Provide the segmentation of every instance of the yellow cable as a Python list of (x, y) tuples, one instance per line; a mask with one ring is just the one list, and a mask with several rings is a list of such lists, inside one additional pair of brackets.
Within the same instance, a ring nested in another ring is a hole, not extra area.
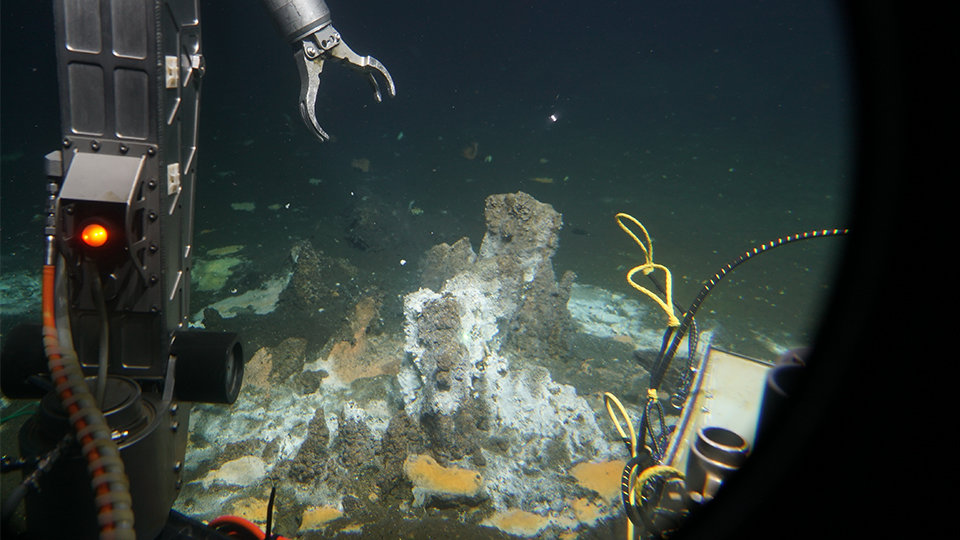
[[(681, 323), (674, 312), (672, 297), (672, 274), (667, 267), (653, 262), (653, 248), (652, 241), (645, 227), (633, 216), (622, 212), (616, 214), (616, 220), (621, 229), (633, 239), (641, 249), (644, 255), (644, 262), (630, 270), (627, 274), (626, 279), (631, 286), (656, 302), (668, 317), (668, 327), (677, 327)], [(647, 276), (655, 270), (663, 270), (665, 277), (665, 299), (661, 299), (658, 295), (634, 281), (633, 276), (638, 272), (642, 272)], [(640, 228), (646, 241), (646, 244), (632, 231), (624, 224), (623, 219), (627, 219)]]
[[(631, 457), (636, 457), (637, 453), (635, 445), (636, 437), (632, 422), (625, 408), (617, 397), (609, 392), (604, 392), (604, 403), (608, 413), (621, 438), (627, 442)], [(635, 466), (631, 472), (629, 480), (629, 503), (633, 505), (642, 506), (642, 488), (649, 481), (655, 477), (671, 477), (684, 478), (683, 473), (675, 468), (663, 465), (655, 465), (645, 469), (638, 475), (639, 467)], [(627, 522), (627, 540), (635, 539), (635, 526), (628, 517)], [(648, 389), (648, 398), (657, 399), (657, 391), (654, 389)], [(629, 431), (629, 437), (617, 416), (617, 412), (626, 424)], [(615, 406), (617, 411), (613, 411)]]
[[(604, 392), (604, 402), (607, 410), (621, 438), (627, 442), (631, 457), (636, 457), (635, 443), (636, 439), (634, 428), (628, 414), (623, 406), (616, 396), (609, 392)], [(630, 432), (628, 437), (611, 407), (611, 401), (616, 405)]]
[[(622, 439), (627, 442), (631, 457), (636, 457), (636, 451), (635, 444), (636, 438), (632, 422), (627, 412), (617, 397), (613, 394), (609, 392), (604, 392), (604, 402), (609, 415)], [(611, 406), (611, 402), (615, 404), (627, 426), (629, 430), (629, 437), (622, 427)], [(628, 517), (627, 522), (627, 540), (634, 540), (635, 536), (634, 524)], [(631, 505), (634, 503), (634, 490), (631, 488), (629, 500)]]
[[(680, 322), (674, 312), (672, 297), (672, 275), (668, 267), (653, 262), (653, 245), (649, 233), (639, 220), (628, 214), (620, 212), (616, 214), (616, 220), (621, 229), (634, 240), (643, 252), (644, 262), (631, 269), (627, 274), (626, 279), (630, 285), (656, 302), (667, 316), (669, 328), (679, 326)], [(637, 456), (636, 436), (632, 421), (619, 399), (610, 392), (604, 392), (604, 403), (608, 413), (621, 438), (627, 443), (632, 458)], [(642, 505), (642, 488), (651, 478), (668, 475), (682, 478), (683, 474), (675, 468), (661, 465), (656, 465), (647, 468), (638, 476), (639, 467), (634, 467), (629, 476), (629, 504), (633, 505), (638, 502)], [(648, 275), (656, 270), (662, 270), (665, 276), (665, 298), (661, 299), (658, 295), (634, 281), (633, 276), (638, 272)], [(635, 526), (628, 517), (627, 522), (627, 540), (633, 540), (635, 536)], [(623, 220), (627, 220), (635, 225), (642, 233), (644, 241), (626, 225)], [(648, 399), (657, 400), (657, 389), (648, 389)], [(614, 405), (627, 426), (630, 435), (625, 431), (613, 407)]]
[[(653, 261), (653, 252), (652, 241), (645, 227), (637, 219), (630, 215), (622, 212), (616, 214), (617, 222), (621, 229), (625, 231), (640, 247), (644, 254), (645, 263), (649, 263)], [(620, 220), (625, 218), (629, 220), (639, 227), (643, 233), (646, 240), (646, 245)], [(645, 274), (649, 274), (648, 270)]]

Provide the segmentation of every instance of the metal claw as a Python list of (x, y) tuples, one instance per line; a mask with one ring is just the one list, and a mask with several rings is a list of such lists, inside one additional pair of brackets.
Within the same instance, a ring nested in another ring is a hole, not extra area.
[(341, 39), (338, 43), (327, 51), (327, 54), (342, 61), (354, 69), (366, 74), (374, 90), (374, 94), (375, 99), (378, 103), (382, 101), (382, 97), (379, 85), (374, 75), (378, 73), (387, 81), (387, 89), (389, 97), (395, 97), (396, 93), (394, 82), (392, 78), (387, 70), (380, 61), (371, 56), (361, 56), (356, 53)]
[(316, 102), (324, 60), (329, 57), (335, 58), (355, 70), (365, 74), (374, 91), (374, 97), (377, 102), (382, 102), (381, 90), (375, 74), (379, 73), (386, 82), (388, 95), (393, 98), (396, 94), (394, 81), (382, 63), (370, 56), (360, 56), (344, 43), (340, 35), (331, 25), (327, 25), (305, 39), (303, 39), (294, 54), (301, 81), (301, 88), (299, 106), (302, 118), (306, 124), (321, 141), (327, 141), (330, 137), (320, 126), (316, 116)]
[(320, 76), (323, 66), (323, 59), (314, 54), (312, 59), (303, 49), (296, 51), (294, 55), (301, 81), (299, 105), (300, 112), (304, 122), (321, 142), (327, 141), (330, 137), (321, 127), (316, 117), (316, 102), (320, 81)]

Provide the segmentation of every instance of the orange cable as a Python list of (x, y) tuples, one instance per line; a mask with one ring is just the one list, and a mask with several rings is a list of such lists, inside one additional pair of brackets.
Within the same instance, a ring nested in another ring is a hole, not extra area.
[[(54, 345), (53, 350), (59, 352), (59, 344), (56, 337), (56, 322), (54, 312), (54, 289), (56, 269), (54, 265), (44, 265), (42, 279), (42, 314), (45, 339), (51, 340)], [(51, 375), (56, 387), (66, 381), (67, 377), (62, 366), (51, 367)], [(87, 461), (93, 463), (100, 459), (100, 453), (92, 446), (86, 454)], [(82, 418), (78, 418), (74, 425), (75, 432), (80, 433), (87, 426), (87, 422)], [(67, 386), (60, 394), (61, 402), (65, 402), (74, 394)], [(96, 487), (98, 495), (106, 495), (110, 490), (107, 483), (102, 483)], [(74, 401), (66, 406), (68, 417), (72, 415), (80, 409)], [(99, 508), (98, 513), (102, 514), (113, 511), (112, 505), (108, 503)], [(93, 441), (93, 437), (88, 433), (81, 437), (82, 447)], [(94, 468), (92, 475), (96, 477), (105, 474), (106, 470), (101, 466)], [(50, 352), (49, 356), (50, 360), (58, 360), (63, 356), (58, 352)], [(113, 523), (107, 523), (103, 525), (103, 530), (108, 531), (114, 528)]]

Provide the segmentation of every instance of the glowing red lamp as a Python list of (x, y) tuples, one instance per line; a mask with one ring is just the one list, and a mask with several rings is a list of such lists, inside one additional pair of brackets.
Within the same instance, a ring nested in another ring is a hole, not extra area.
[(106, 243), (109, 237), (109, 234), (107, 230), (103, 225), (96, 223), (91, 223), (82, 228), (81, 235), (82, 242), (91, 247), (101, 247)]

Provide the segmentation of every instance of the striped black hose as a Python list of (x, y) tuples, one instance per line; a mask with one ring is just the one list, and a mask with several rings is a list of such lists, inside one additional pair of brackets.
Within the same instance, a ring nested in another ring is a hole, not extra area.
[(849, 229), (831, 229), (815, 230), (779, 238), (748, 250), (732, 261), (723, 266), (711, 279), (707, 280), (700, 292), (687, 311), (680, 325), (674, 333), (670, 346), (665, 352), (659, 355), (650, 379), (650, 389), (658, 389), (679, 345), (699, 308), (711, 291), (725, 275), (731, 272), (737, 267), (755, 256), (781, 246), (803, 240), (825, 237), (848, 235)]

